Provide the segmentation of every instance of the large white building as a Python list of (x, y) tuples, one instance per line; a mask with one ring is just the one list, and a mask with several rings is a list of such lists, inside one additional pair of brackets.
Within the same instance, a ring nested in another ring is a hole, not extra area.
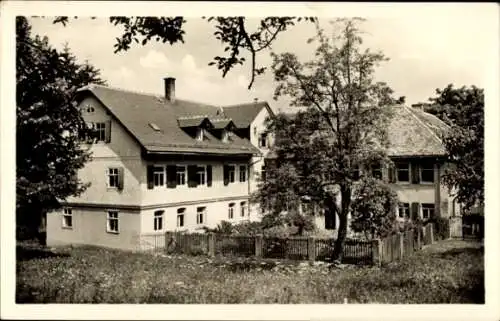
[[(162, 234), (166, 231), (196, 231), (204, 226), (213, 227), (223, 220), (234, 222), (260, 219), (260, 212), (249, 204), (249, 196), (257, 187), (257, 178), (261, 173), (272, 144), (272, 135), (266, 133), (265, 119), (274, 115), (267, 102), (255, 102), (234, 106), (213, 106), (175, 98), (175, 78), (165, 78), (165, 94), (161, 96), (138, 93), (101, 86), (91, 86), (81, 89), (76, 100), (86, 122), (95, 129), (94, 143), (86, 145), (92, 150), (93, 158), (79, 173), (79, 179), (92, 184), (81, 196), (68, 198), (60, 211), (49, 213), (47, 217), (47, 245), (68, 244), (86, 244), (128, 249), (136, 249), (140, 235)], [(436, 215), (446, 216), (453, 215), (455, 207), (447, 189), (441, 186), (439, 178), (443, 161), (444, 149), (438, 135), (445, 125), (435, 117), (420, 110), (398, 105), (389, 129), (391, 146), (389, 153), (398, 166), (393, 174), (384, 169), (374, 169), (374, 174), (381, 175), (391, 181), (401, 201), (399, 214), (402, 218), (418, 215), (425, 217)], [(319, 228), (336, 229), (339, 223), (335, 216), (325, 220), (323, 215), (316, 219)]]

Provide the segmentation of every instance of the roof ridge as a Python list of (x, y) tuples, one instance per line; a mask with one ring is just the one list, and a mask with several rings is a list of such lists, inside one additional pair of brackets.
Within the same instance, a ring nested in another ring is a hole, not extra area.
[[(80, 90), (91, 89), (95, 88), (96, 87), (107, 89), (124, 92), (142, 95), (161, 99), (165, 99), (163, 95), (146, 92), (142, 91), (134, 90), (112, 86), (96, 84), (91, 84), (81, 88)], [(192, 100), (188, 100), (180, 98), (177, 98), (176, 100), (188, 103), (191, 103), (205, 106), (208, 107), (220, 109), (223, 106), (219, 106), (205, 103), (206, 102), (201, 102)]]
[(410, 113), (413, 118), (414, 118), (428, 130), (434, 138), (436, 138), (439, 143), (441, 144), (443, 143), (441, 138), (436, 134), (432, 128), (431, 128), (423, 121), (409, 109), (411, 108), (406, 106), (407, 105), (402, 105), (405, 110), (409, 113)]

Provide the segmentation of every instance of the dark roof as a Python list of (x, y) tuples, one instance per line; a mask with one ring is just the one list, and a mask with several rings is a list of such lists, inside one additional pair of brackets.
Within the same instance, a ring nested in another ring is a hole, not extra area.
[(225, 106), (223, 107), (224, 113), (227, 117), (232, 119), (234, 123), (237, 128), (244, 128), (249, 127), (252, 122), (262, 109), (264, 108), (268, 109), (268, 112), (272, 115), (274, 114), (269, 106), (266, 102), (255, 102), (253, 103), (241, 104), (237, 105)]
[(227, 128), (233, 126), (234, 126), (234, 122), (229, 118), (209, 118), (209, 120), (211, 123), (214, 129), (220, 129)]
[[(388, 152), (389, 156), (398, 157), (435, 156), (441, 156), (445, 155), (445, 149), (441, 140), (442, 136), (450, 128), (445, 123), (433, 115), (425, 112), (417, 108), (412, 108), (402, 105), (390, 106), (394, 111), (388, 127), (389, 145)], [(292, 113), (283, 113), (286, 118), (293, 119), (296, 114)], [(272, 150), (266, 157), (272, 158), (277, 156)]]
[(179, 117), (178, 119), (178, 123), (181, 128), (188, 127), (197, 127), (203, 124), (203, 122), (207, 120), (208, 118), (205, 116), (199, 116), (189, 117), (183, 116), (185, 117)]
[[(108, 110), (148, 152), (157, 152), (217, 154), (248, 155), (261, 153), (251, 144), (249, 140), (235, 137), (229, 142), (225, 143), (208, 133), (205, 141), (199, 141), (189, 135), (179, 126), (178, 119), (187, 116), (197, 116), (196, 121), (206, 116), (211, 116), (215, 118), (224, 116), (220, 107), (197, 103), (178, 99), (172, 103), (159, 96), (134, 92), (97, 85), (93, 85), (80, 89), (81, 94), (92, 93)], [(158, 132), (152, 128), (148, 123), (155, 123), (159, 128)]]

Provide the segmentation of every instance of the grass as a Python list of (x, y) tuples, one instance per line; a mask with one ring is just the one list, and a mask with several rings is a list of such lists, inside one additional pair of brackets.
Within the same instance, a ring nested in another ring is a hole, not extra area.
[(484, 251), (481, 243), (458, 240), (448, 240), (434, 244), (400, 262), (381, 267), (366, 267), (346, 266), (341, 269), (328, 269), (325, 265), (309, 266), (305, 263), (297, 262), (258, 261), (254, 259), (237, 259), (155, 255), (87, 247), (59, 248), (52, 252), (18, 244), (16, 303), (212, 303), (343, 303), (345, 298), (351, 303), (484, 303)]

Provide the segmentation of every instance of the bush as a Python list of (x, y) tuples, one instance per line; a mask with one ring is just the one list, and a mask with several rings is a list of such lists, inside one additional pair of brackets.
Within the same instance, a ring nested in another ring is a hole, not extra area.
[(447, 218), (437, 217), (428, 222), (433, 224), (433, 229), (434, 239), (437, 240), (443, 240), (449, 238), (449, 219)]
[(354, 232), (361, 233), (365, 233), (367, 238), (383, 237), (389, 234), (393, 231), (396, 220), (395, 212), (397, 207), (398, 201), (397, 195), (388, 184), (372, 178), (366, 177), (361, 180), (359, 186), (353, 193), (352, 212), (351, 228)]

